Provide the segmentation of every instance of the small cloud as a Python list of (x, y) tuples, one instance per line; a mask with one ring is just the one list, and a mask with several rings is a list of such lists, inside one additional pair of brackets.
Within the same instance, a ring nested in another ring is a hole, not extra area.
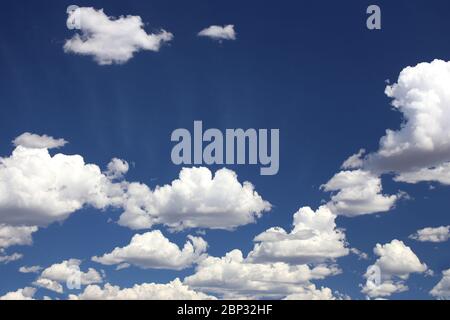
[(225, 40), (236, 40), (236, 33), (234, 29), (234, 25), (226, 25), (222, 27), (222, 26), (213, 25), (209, 27), (202, 30), (198, 33), (198, 36), (201, 36), (211, 38), (211, 39), (220, 41)]
[(16, 147), (20, 146), (31, 149), (49, 149), (58, 148), (62, 147), (68, 143), (65, 139), (56, 139), (50, 136), (46, 135), (39, 135), (26, 132), (14, 139), (12, 142)]
[(41, 271), (42, 269), (42, 267), (40, 266), (34, 266), (26, 267), (28, 266), (23, 266), (19, 268), (19, 272), (24, 273), (37, 273)]
[(163, 43), (173, 40), (173, 34), (164, 30), (157, 32), (159, 33), (149, 34), (143, 28), (144, 24), (140, 16), (135, 16), (129, 15), (116, 18), (108, 16), (104, 13), (103, 9), (97, 10), (91, 7), (75, 7), (68, 11), (67, 25), (69, 29), (77, 29), (81, 31), (81, 34), (76, 34), (70, 39), (65, 42), (64, 49), (65, 53), (73, 53), (83, 55), (93, 56), (95, 61), (100, 65), (121, 64), (125, 63), (133, 57), (136, 52), (143, 50), (158, 52)]

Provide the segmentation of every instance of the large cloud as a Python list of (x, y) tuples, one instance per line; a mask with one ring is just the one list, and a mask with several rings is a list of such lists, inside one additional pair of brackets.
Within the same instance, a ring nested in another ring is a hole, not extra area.
[[(368, 280), (361, 291), (372, 298), (389, 296), (394, 293), (405, 291), (409, 288), (403, 282), (409, 278), (410, 273), (424, 273), (427, 269), (426, 264), (422, 263), (413, 251), (401, 241), (394, 239), (389, 243), (382, 245), (378, 243), (374, 249), (374, 253), (379, 257), (374, 264), (368, 270), (365, 276)], [(375, 270), (377, 279), (370, 278), (373, 274), (370, 270)]]
[(117, 247), (111, 252), (99, 257), (93, 257), (92, 260), (106, 265), (118, 265), (120, 266), (133, 265), (146, 269), (150, 268), (161, 269), (168, 269), (181, 270), (189, 267), (203, 257), (207, 247), (207, 243), (200, 237), (188, 236), (188, 240), (181, 250), (176, 244), (169, 241), (158, 229), (154, 231), (145, 233), (141, 235), (137, 234), (131, 240), (130, 244), (124, 247)]
[(133, 57), (135, 53), (142, 50), (159, 51), (162, 44), (173, 39), (173, 35), (164, 30), (154, 34), (150, 34), (146, 33), (141, 17), (129, 15), (116, 18), (107, 16), (102, 9), (98, 10), (90, 7), (82, 7), (69, 12), (67, 23), (71, 26), (80, 30), (81, 34), (75, 34), (71, 39), (67, 40), (64, 46), (64, 51), (84, 55), (89, 55), (94, 57), (95, 61), (101, 65), (105, 65), (115, 63), (121, 64), (126, 62)]
[(73, 300), (212, 300), (216, 298), (193, 290), (182, 283), (179, 279), (176, 279), (166, 284), (147, 283), (134, 285), (132, 288), (126, 288), (122, 289), (118, 286), (114, 286), (109, 283), (105, 284), (103, 288), (97, 285), (89, 285), (80, 295), (70, 295), (69, 298)]
[[(36, 226), (46, 226), (54, 222), (63, 221), (73, 213), (87, 206), (102, 210), (111, 207), (124, 209), (119, 221), (121, 225), (136, 229), (150, 228), (155, 224), (163, 224), (175, 229), (196, 228), (230, 229), (253, 222), (265, 211), (270, 209), (270, 204), (262, 199), (249, 182), (240, 183), (233, 171), (223, 169), (216, 172), (215, 176), (206, 168), (185, 168), (180, 173), (180, 178), (167, 185), (152, 190), (144, 184), (122, 180), (129, 167), (125, 160), (113, 159), (104, 173), (96, 164), (86, 164), (82, 156), (61, 154), (51, 155), (46, 148), (32, 148), (19, 144), (9, 157), (0, 158), (0, 248), (16, 244), (29, 244), (31, 240), (30, 234), (36, 231)], [(33, 140), (40, 140), (33, 135)]]
[(310, 280), (318, 279), (322, 279), (328, 276), (337, 274), (341, 271), (335, 266), (318, 265), (312, 268), (305, 264), (299, 265), (290, 265), (282, 262), (265, 264), (251, 262), (245, 259), (240, 250), (233, 250), (221, 258), (215, 257), (209, 257), (200, 262), (194, 274), (185, 278), (184, 283), (203, 292), (211, 292), (225, 298), (280, 298), (296, 293), (301, 294), (305, 292), (305, 288), (310, 286)]
[(315, 213), (310, 207), (304, 207), (294, 214), (293, 228), (291, 232), (287, 233), (284, 229), (277, 227), (269, 229), (257, 236), (254, 241), (258, 242), (248, 256), (249, 261), (266, 262), (309, 263), (313, 263), (322, 262), (328, 259), (335, 259), (346, 255), (350, 252), (346, 246), (345, 239), (345, 235), (341, 230), (337, 229), (335, 221), (336, 215), (331, 212), (327, 206), (322, 206)]
[(382, 192), (381, 178), (368, 171), (358, 169), (350, 171), (341, 171), (331, 178), (326, 184), (322, 186), (323, 190), (329, 192), (335, 192), (331, 197), (331, 201), (327, 204), (330, 209), (337, 214), (351, 217), (361, 215), (389, 211), (394, 205), (399, 196), (395, 195), (384, 195)]
[(430, 292), (431, 295), (437, 298), (442, 299), (446, 299), (446, 300), (450, 299), (450, 269), (447, 269), (442, 272), (443, 277), (442, 278), (438, 283)]
[[(11, 225), (44, 226), (54, 222), (64, 220), (72, 213), (86, 205), (91, 205), (101, 210), (112, 203), (113, 186), (107, 177), (103, 174), (98, 166), (91, 164), (86, 164), (81, 156), (58, 154), (51, 156), (47, 149), (34, 149), (18, 146), (9, 158), (0, 158), (0, 222)], [(121, 189), (116, 186), (116, 192), (120, 193)]]
[(142, 229), (149, 228), (156, 224), (164, 224), (178, 230), (192, 228), (230, 229), (253, 222), (265, 211), (269, 210), (271, 206), (268, 202), (263, 200), (259, 194), (254, 190), (254, 186), (249, 182), (240, 183), (233, 171), (225, 169), (218, 170), (214, 176), (209, 169), (202, 167), (198, 168), (185, 168), (181, 170), (179, 178), (170, 184), (159, 187), (152, 191), (146, 185), (137, 183), (130, 183), (127, 188), (126, 197), (123, 204), (125, 211), (120, 217), (119, 224), (135, 229)]
[[(376, 171), (401, 173), (399, 180), (404, 180), (408, 182), (420, 182), (419, 175), (412, 176), (412, 174), (425, 168), (439, 167), (450, 161), (450, 134), (448, 129), (450, 125), (450, 91), (448, 87), (450, 80), (450, 62), (435, 60), (430, 63), (421, 63), (413, 67), (407, 67), (400, 74), (397, 83), (386, 87), (386, 94), (393, 99), (392, 105), (403, 114), (404, 121), (400, 129), (395, 131), (387, 129), (385, 137), (381, 137), (379, 151), (368, 156), (365, 166)], [(439, 180), (439, 176), (435, 175), (434, 179)], [(444, 167), (448, 170), (448, 164)]]

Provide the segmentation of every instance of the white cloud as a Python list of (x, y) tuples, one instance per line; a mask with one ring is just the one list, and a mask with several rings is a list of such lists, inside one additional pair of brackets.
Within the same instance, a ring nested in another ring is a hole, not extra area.
[(62, 294), (64, 291), (63, 287), (59, 282), (45, 278), (38, 278), (37, 280), (33, 282), (33, 285), (58, 293)]
[(280, 298), (291, 294), (300, 293), (304, 293), (305, 287), (311, 285), (310, 280), (321, 279), (341, 272), (336, 266), (319, 265), (312, 268), (305, 264), (299, 265), (290, 265), (282, 262), (266, 264), (250, 262), (243, 258), (241, 250), (233, 250), (221, 258), (213, 257), (208, 257), (199, 263), (194, 274), (185, 278), (184, 283), (203, 292), (214, 293), (227, 299), (246, 298)]
[(8, 255), (5, 253), (4, 249), (0, 248), (0, 264), (7, 264), (11, 262), (19, 260), (23, 258), (23, 255), (19, 253), (15, 253)]
[(164, 43), (172, 40), (174, 35), (164, 30), (154, 34), (148, 34), (144, 29), (144, 24), (140, 16), (135, 16), (129, 15), (116, 18), (107, 16), (102, 9), (98, 10), (90, 7), (82, 7), (68, 13), (68, 24), (73, 25), (82, 32), (76, 34), (70, 39), (65, 42), (64, 51), (77, 54), (93, 56), (94, 60), (101, 65), (106, 65), (115, 63), (120, 64), (124, 63), (131, 59), (136, 52), (143, 50), (153, 51), (157, 52)]
[(168, 269), (181, 270), (189, 267), (203, 257), (207, 247), (207, 243), (200, 237), (188, 236), (188, 240), (181, 250), (176, 244), (169, 241), (158, 229), (147, 233), (134, 235), (131, 240), (130, 244), (124, 247), (117, 247), (111, 252), (99, 257), (93, 257), (92, 260), (105, 265), (134, 265), (146, 269), (152, 268), (159, 269)]
[(284, 300), (336, 300), (336, 298), (333, 294), (330, 288), (322, 287), (320, 289), (316, 289), (316, 287), (313, 283), (304, 287), (300, 287), (297, 293), (291, 294), (285, 297)]
[(128, 172), (129, 168), (129, 164), (125, 161), (121, 159), (115, 158), (113, 158), (107, 166), (107, 168), (106, 175), (112, 179), (121, 179)]
[(410, 238), (418, 241), (425, 242), (443, 242), (447, 241), (450, 237), (450, 225), (448, 226), (443, 226), (435, 228), (430, 227), (418, 230), (416, 233), (411, 235)]
[(94, 269), (90, 267), (86, 272), (82, 272), (79, 267), (80, 267), (81, 261), (77, 259), (69, 259), (51, 266), (43, 270), (39, 278), (33, 284), (59, 293), (63, 293), (63, 283), (65, 284), (73, 279), (79, 279), (80, 285), (88, 285), (103, 282), (103, 276)]
[(331, 196), (331, 201), (327, 204), (333, 212), (337, 214), (352, 217), (360, 215), (389, 211), (394, 205), (399, 196), (395, 195), (386, 195), (382, 194), (382, 185), (381, 178), (368, 171), (362, 170), (354, 170), (352, 171), (342, 171), (338, 173), (322, 187), (325, 192), (337, 192)]
[(122, 289), (118, 286), (114, 286), (108, 283), (102, 288), (96, 285), (91, 285), (85, 288), (84, 292), (77, 296), (75, 295), (70, 295), (69, 298), (73, 300), (211, 300), (216, 298), (202, 293), (194, 291), (182, 283), (178, 278), (166, 284), (145, 283), (143, 284), (137, 284), (130, 288), (126, 288)]
[(240, 183), (233, 171), (226, 169), (218, 170), (214, 176), (210, 170), (204, 167), (197, 168), (183, 168), (180, 173), (179, 178), (170, 184), (159, 187), (152, 191), (146, 185), (137, 183), (130, 183), (127, 188), (123, 206), (125, 210), (119, 220), (119, 224), (134, 229), (142, 229), (149, 228), (156, 224), (163, 224), (173, 229), (180, 230), (190, 228), (232, 229), (236, 227), (254, 222), (256, 218), (260, 217), (262, 212), (270, 210), (271, 206), (268, 202), (263, 200), (259, 194), (254, 190), (254, 186), (249, 182)]
[(32, 266), (26, 267), (28, 266), (23, 266), (19, 268), (19, 272), (24, 273), (37, 273), (41, 271), (42, 269), (42, 267), (40, 266)]
[(394, 177), (394, 181), (403, 182), (414, 184), (425, 181), (430, 182), (436, 181), (444, 185), (450, 185), (450, 161), (442, 164), (435, 167), (427, 168), (422, 168), (415, 171), (409, 172), (400, 173)]
[(235, 40), (236, 38), (236, 33), (234, 29), (234, 25), (229, 25), (221, 26), (213, 25), (209, 27), (202, 30), (198, 33), (198, 36), (201, 36), (208, 37), (214, 40)]
[[(387, 86), (386, 91), (387, 96), (393, 99), (392, 105), (403, 114), (404, 121), (398, 131), (387, 130), (385, 136), (381, 138), (379, 150), (375, 153), (368, 156), (365, 166), (376, 171), (401, 173), (399, 180), (418, 182), (421, 176), (429, 180), (434, 171), (421, 170), (441, 166), (445, 163), (450, 161), (450, 136), (447, 131), (450, 126), (450, 90), (447, 89), (450, 82), (450, 62), (435, 60), (430, 63), (421, 63), (413, 67), (406, 67), (400, 74), (397, 83)], [(444, 167), (448, 169), (448, 164)]]
[(56, 139), (50, 136), (45, 135), (39, 135), (26, 132), (19, 136), (12, 141), (15, 146), (21, 146), (32, 149), (49, 149), (58, 148), (62, 147), (68, 143), (65, 139)]
[(375, 266), (379, 277), (378, 281), (370, 281), (371, 273), (369, 270), (364, 276), (368, 279), (365, 286), (363, 286), (362, 292), (366, 294), (371, 298), (389, 296), (394, 293), (405, 291), (409, 288), (403, 282), (408, 279), (411, 273), (424, 273), (427, 269), (426, 264), (422, 263), (413, 251), (401, 241), (394, 239), (389, 243), (382, 245), (378, 243), (374, 249), (374, 253), (379, 257), (373, 266)]
[[(96, 164), (86, 164), (82, 156), (61, 154), (51, 155), (47, 149), (35, 149), (17, 145), (10, 157), (0, 158), (0, 229), (0, 242), (30, 243), (25, 233), (36, 232), (35, 226), (46, 226), (54, 222), (63, 221), (76, 211), (88, 206), (102, 210), (111, 207), (124, 209), (118, 224), (135, 229), (149, 228), (156, 224), (162, 224), (177, 230), (193, 228), (232, 229), (242, 225), (252, 223), (265, 211), (271, 210), (270, 204), (261, 198), (250, 182), (240, 183), (233, 171), (225, 169), (219, 170), (214, 174), (207, 168), (185, 168), (181, 170), (179, 178), (167, 185), (151, 190), (147, 185), (135, 182), (113, 181), (123, 177), (129, 166), (124, 160), (113, 159), (104, 173)], [(2, 239), (1, 232), (12, 234), (11, 226), (19, 227), (14, 238)]]
[(284, 229), (278, 227), (269, 229), (257, 236), (253, 241), (258, 242), (248, 256), (248, 261), (267, 262), (282, 262), (302, 264), (303, 263), (315, 263), (344, 256), (349, 253), (349, 249), (346, 248), (345, 235), (341, 230), (337, 229), (335, 221), (336, 217), (326, 206), (322, 206), (315, 212), (309, 207), (304, 207), (294, 214), (293, 228), (291, 232), (287, 233)]
[[(6, 248), (15, 245), (32, 245), (32, 233), (37, 232), (37, 227), (33, 227), (23, 226), (16, 227), (0, 224), (0, 248)], [(0, 197), (1, 199), (1, 194)]]
[(343, 169), (358, 169), (362, 167), (364, 163), (363, 155), (365, 154), (366, 150), (364, 149), (360, 149), (359, 152), (351, 156), (346, 160), (344, 162), (341, 167)]
[(33, 298), (36, 291), (36, 289), (31, 287), (26, 287), (22, 289), (18, 289), (18, 290), (14, 292), (10, 292), (0, 297), (0, 300), (34, 300)]
[(44, 226), (57, 221), (63, 221), (72, 213), (87, 205), (102, 209), (111, 204), (113, 199), (112, 195), (114, 191), (121, 193), (120, 186), (111, 184), (110, 180), (103, 174), (98, 166), (91, 164), (86, 164), (81, 156), (58, 154), (51, 156), (47, 149), (34, 149), (18, 146), (9, 158), (0, 158), (0, 223), (11, 225)]
[(442, 278), (438, 283), (430, 292), (431, 295), (437, 298), (442, 299), (446, 299), (446, 300), (450, 299), (450, 269), (447, 269), (442, 272), (443, 276)]

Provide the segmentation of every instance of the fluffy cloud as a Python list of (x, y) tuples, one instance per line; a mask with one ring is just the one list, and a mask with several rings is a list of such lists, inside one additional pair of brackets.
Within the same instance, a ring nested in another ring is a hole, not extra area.
[(125, 161), (121, 159), (115, 158), (113, 158), (107, 166), (107, 168), (106, 175), (112, 179), (121, 179), (128, 172), (129, 168), (129, 164)]
[(442, 272), (443, 276), (441, 280), (438, 283), (430, 292), (431, 295), (437, 298), (442, 299), (450, 299), (450, 269), (447, 269)]
[(254, 186), (249, 182), (240, 183), (233, 171), (226, 169), (219, 170), (213, 175), (209, 169), (202, 167), (198, 168), (185, 168), (181, 170), (179, 178), (170, 184), (159, 187), (152, 191), (145, 184), (132, 183), (128, 185), (123, 206), (125, 210), (119, 220), (119, 224), (134, 229), (142, 229), (149, 228), (156, 224), (164, 224), (170, 228), (178, 230), (192, 228), (231, 229), (243, 225), (252, 223), (265, 211), (270, 210), (271, 206), (268, 202), (263, 200), (259, 194), (254, 190)]
[(82, 7), (68, 12), (67, 25), (80, 30), (81, 34), (76, 34), (70, 39), (65, 42), (64, 49), (65, 52), (93, 56), (94, 60), (101, 65), (106, 65), (115, 63), (119, 64), (124, 63), (131, 59), (135, 53), (142, 50), (159, 51), (162, 44), (173, 39), (173, 35), (163, 29), (159, 33), (149, 34), (144, 30), (144, 24), (141, 17), (129, 15), (116, 18), (107, 16), (102, 9), (98, 10), (90, 7)]
[(54, 222), (63, 221), (74, 212), (88, 205), (97, 209), (105, 209), (111, 207), (124, 209), (118, 224), (135, 229), (149, 228), (156, 224), (162, 224), (177, 230), (193, 228), (231, 229), (253, 222), (265, 211), (271, 210), (270, 204), (261, 198), (250, 182), (239, 183), (236, 173), (226, 169), (218, 170), (214, 175), (208, 168), (185, 168), (180, 172), (180, 176), (169, 185), (159, 186), (152, 190), (145, 184), (121, 180), (129, 167), (125, 161), (118, 159), (112, 159), (104, 173), (96, 164), (86, 164), (82, 156), (61, 154), (51, 155), (47, 149), (26, 147), (19, 145), (13, 151), (11, 156), (0, 159), (0, 245), (29, 244), (31, 240), (30, 234), (38, 229), (34, 226), (46, 226)]
[[(64, 220), (72, 213), (86, 205), (90, 205), (101, 210), (112, 203), (113, 186), (107, 177), (103, 174), (98, 166), (90, 164), (86, 164), (81, 156), (58, 154), (51, 156), (47, 149), (34, 149), (21, 146), (17, 146), (9, 158), (0, 158), (0, 223), (21, 226), (45, 226), (53, 222)], [(117, 193), (121, 191), (119, 187), (115, 185)], [(26, 229), (30, 232), (35, 229)]]
[(43, 270), (39, 278), (33, 284), (59, 293), (63, 293), (63, 288), (62, 283), (67, 283), (71, 281), (77, 282), (81, 285), (87, 285), (104, 282), (102, 277), (94, 268), (89, 268), (87, 272), (81, 272), (80, 267), (81, 261), (77, 259), (69, 259), (57, 264), (55, 264)]
[(323, 287), (319, 289), (316, 289), (316, 287), (313, 283), (309, 285), (304, 287), (300, 287), (297, 293), (289, 295), (284, 298), (284, 300), (336, 300), (336, 298), (333, 294), (330, 288)]
[(10, 292), (0, 297), (0, 300), (33, 300), (34, 294), (36, 293), (36, 289), (31, 287), (26, 287), (22, 289), (18, 289), (18, 290), (14, 292)]
[(293, 228), (291, 232), (287, 233), (284, 229), (277, 227), (269, 229), (257, 236), (254, 241), (258, 242), (248, 256), (249, 261), (266, 262), (278, 262), (278, 261), (290, 263), (313, 263), (322, 262), (328, 259), (335, 259), (347, 255), (349, 250), (346, 246), (345, 239), (345, 235), (341, 230), (337, 229), (335, 221), (336, 215), (331, 212), (328, 207), (322, 206), (315, 213), (310, 207), (304, 207), (294, 214)]
[(27, 148), (44, 149), (49, 149), (58, 148), (62, 147), (68, 143), (65, 139), (56, 139), (50, 136), (44, 135), (39, 135), (26, 132), (19, 136), (12, 141), (15, 146), (22, 146)]
[(427, 270), (427, 266), (423, 263), (421, 263), (419, 259), (412, 250), (401, 241), (395, 239), (385, 245), (377, 244), (374, 249), (374, 253), (379, 256), (374, 265), (370, 266), (365, 275), (367, 281), (365, 286), (363, 286), (362, 292), (366, 294), (371, 298), (389, 296), (394, 293), (405, 291), (409, 288), (403, 282), (409, 278), (410, 273), (422, 273)]
[[(379, 150), (375, 153), (368, 156), (365, 166), (376, 171), (401, 173), (399, 180), (418, 182), (420, 176), (427, 172), (426, 181), (432, 172), (419, 170), (438, 167), (450, 161), (450, 136), (448, 132), (450, 125), (450, 92), (447, 87), (450, 80), (450, 62), (435, 60), (430, 63), (421, 63), (413, 67), (404, 68), (396, 83), (387, 87), (385, 91), (388, 97), (393, 99), (392, 105), (403, 114), (404, 121), (400, 129), (395, 131), (387, 130), (385, 136), (381, 138)], [(444, 169), (448, 170), (450, 166), (446, 165)], [(419, 175), (414, 173), (420, 171)]]
[(117, 247), (110, 253), (105, 254), (101, 257), (93, 257), (92, 260), (106, 265), (134, 265), (146, 269), (148, 268), (181, 270), (189, 267), (203, 257), (207, 247), (207, 243), (200, 237), (188, 236), (188, 240), (182, 250), (175, 244), (169, 241), (158, 229), (154, 231), (145, 233), (141, 235), (135, 235), (131, 240), (130, 244), (124, 247)]
[(198, 33), (198, 36), (208, 37), (214, 40), (235, 40), (236, 38), (236, 33), (234, 29), (234, 25), (229, 25), (221, 26), (213, 25), (209, 27), (202, 30)]
[(0, 248), (6, 248), (10, 246), (17, 245), (32, 245), (32, 233), (36, 232), (38, 228), (34, 226), (30, 227), (26, 226), (22, 226), (16, 227), (0, 224)]
[(331, 196), (331, 201), (327, 204), (333, 212), (337, 214), (351, 217), (366, 214), (389, 211), (394, 205), (399, 196), (395, 195), (386, 195), (382, 194), (381, 178), (368, 171), (359, 169), (351, 171), (342, 171), (338, 173), (322, 187), (325, 192), (337, 192)]
[(167, 284), (163, 284), (147, 283), (134, 285), (132, 288), (126, 288), (122, 289), (118, 286), (114, 286), (108, 283), (102, 288), (96, 285), (91, 285), (85, 288), (84, 292), (77, 296), (75, 295), (70, 295), (69, 298), (73, 300), (211, 300), (216, 298), (202, 293), (194, 291), (182, 283), (179, 279), (176, 279)]
[(450, 226), (440, 226), (442, 227), (432, 228), (430, 227), (419, 230), (414, 234), (410, 236), (410, 238), (418, 241), (425, 242), (443, 242), (447, 241), (450, 237)]
[(233, 250), (221, 258), (215, 257), (208, 257), (199, 263), (194, 274), (185, 278), (184, 283), (203, 292), (209, 292), (217, 294), (225, 298), (278, 298), (297, 293), (301, 294), (305, 292), (305, 287), (310, 285), (310, 280), (318, 279), (322, 279), (328, 276), (337, 274), (341, 271), (335, 266), (331, 266), (319, 265), (312, 268), (305, 264), (299, 265), (290, 265), (282, 262), (266, 264), (248, 262), (243, 256), (241, 250)]

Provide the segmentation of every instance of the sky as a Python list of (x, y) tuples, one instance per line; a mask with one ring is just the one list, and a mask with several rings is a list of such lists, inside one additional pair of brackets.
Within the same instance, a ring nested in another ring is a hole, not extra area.
[[(42, 1), (4, 1), (0, 15), (0, 293), (4, 298), (65, 299), (160, 299), (246, 298), (255, 299), (450, 299), (450, 273), (448, 199), (450, 195), (450, 54), (448, 1), (376, 1), (381, 10), (381, 31), (366, 28), (368, 1), (203, 1)], [(207, 129), (280, 129), (279, 172), (274, 175), (260, 175), (260, 165), (176, 165), (171, 161), (172, 131), (182, 127), (192, 132), (196, 119)], [(67, 285), (75, 277), (81, 286)], [(67, 14), (69, 5), (79, 8)]]

